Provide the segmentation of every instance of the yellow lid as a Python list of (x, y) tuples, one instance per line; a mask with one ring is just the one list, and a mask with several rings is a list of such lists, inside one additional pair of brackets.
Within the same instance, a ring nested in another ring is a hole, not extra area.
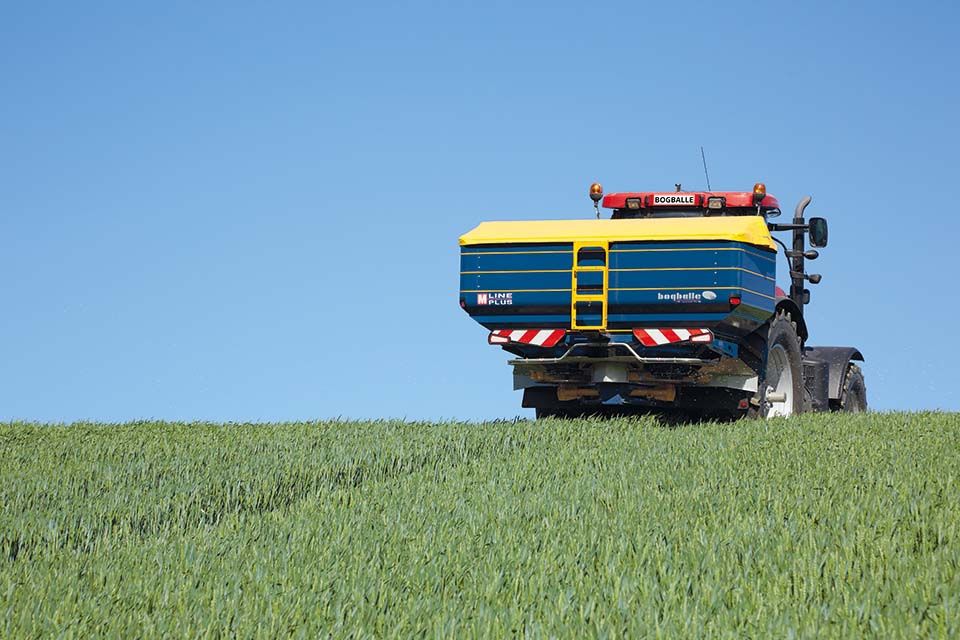
[(578, 241), (697, 241), (726, 240), (740, 242), (775, 250), (776, 246), (771, 237), (764, 218), (760, 216), (720, 216), (722, 217), (634, 219), (507, 221), (484, 222), (459, 238), (459, 243), (464, 246), (484, 244), (517, 243), (560, 243)]

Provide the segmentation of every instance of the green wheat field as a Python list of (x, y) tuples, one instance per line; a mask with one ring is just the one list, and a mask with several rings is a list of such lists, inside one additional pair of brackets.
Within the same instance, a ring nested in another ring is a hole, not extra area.
[(653, 419), (511, 421), (490, 423), (332, 422), (285, 424), (0, 424), (0, 637), (450, 637), (854, 637), (911, 638), (960, 636), (960, 414), (809, 415), (786, 420), (664, 426)]

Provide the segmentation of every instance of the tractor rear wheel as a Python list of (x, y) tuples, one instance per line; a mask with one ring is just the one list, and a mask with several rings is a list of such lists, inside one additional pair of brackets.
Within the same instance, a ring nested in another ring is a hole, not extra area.
[(801, 347), (796, 325), (789, 313), (781, 310), (771, 321), (768, 333), (766, 366), (761, 384), (765, 386), (760, 413), (764, 418), (788, 416), (803, 412), (804, 400), (804, 391)]
[(839, 411), (844, 412), (857, 413), (864, 412), (868, 409), (864, 376), (859, 366), (852, 363), (848, 365), (845, 375), (844, 382), (839, 401)]

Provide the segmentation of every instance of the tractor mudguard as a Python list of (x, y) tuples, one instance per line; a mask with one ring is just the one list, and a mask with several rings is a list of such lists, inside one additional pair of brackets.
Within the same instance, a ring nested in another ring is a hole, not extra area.
[(804, 352), (804, 359), (826, 362), (829, 366), (829, 400), (839, 400), (842, 388), (843, 380), (848, 364), (852, 361), (864, 361), (864, 357), (857, 348), (850, 347), (805, 347)]
[(792, 319), (796, 324), (798, 334), (802, 341), (805, 341), (809, 336), (802, 310), (794, 301), (787, 297), (778, 297), (775, 313), (785, 312), (789, 313)]

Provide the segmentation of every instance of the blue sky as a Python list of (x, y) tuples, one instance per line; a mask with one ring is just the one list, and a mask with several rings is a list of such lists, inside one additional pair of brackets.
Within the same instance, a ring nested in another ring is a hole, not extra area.
[(876, 409), (960, 408), (952, 325), (960, 313), (955, 263), (960, 232), (955, 196), (960, 138), (956, 4), (730, 3), (352, 3), (95, 3), (5, 5), (0, 22), (0, 302), (0, 417), (47, 420), (159, 418), (233, 420), (305, 419), (330, 417), (483, 418), (523, 416), (503, 354), (458, 307), (458, 236), (484, 219), (589, 218), (588, 184), (599, 179), (609, 191), (704, 187), (698, 146), (705, 146), (714, 189), (747, 189), (761, 179), (788, 211), (807, 192), (815, 198), (808, 214), (829, 217), (832, 242), (814, 266), (824, 274), (808, 312), (813, 344), (855, 344), (863, 350), (870, 403)]

